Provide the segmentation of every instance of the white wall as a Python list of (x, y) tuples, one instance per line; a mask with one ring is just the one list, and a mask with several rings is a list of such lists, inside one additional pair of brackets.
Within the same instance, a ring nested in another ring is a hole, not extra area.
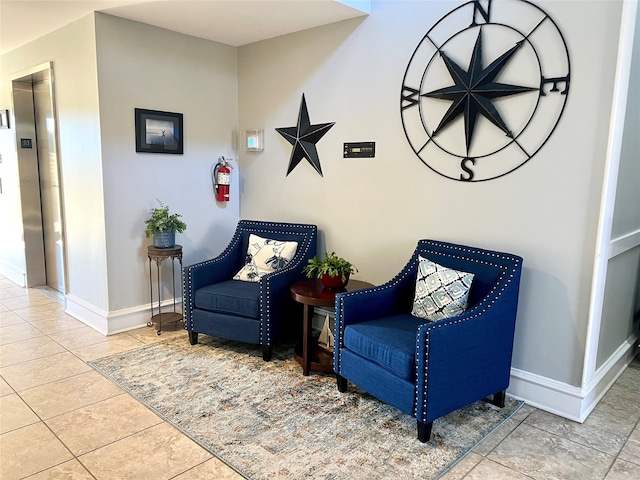
[(638, 188), (640, 184), (640, 135), (637, 134), (640, 130), (640, 9), (636, 6), (635, 29), (631, 58), (626, 107), (619, 173), (616, 193), (615, 208), (612, 225), (612, 238), (620, 238), (631, 234), (636, 235), (640, 233), (640, 192)]
[[(11, 80), (25, 70), (49, 61), (53, 61), (55, 98), (59, 136), (59, 157), (64, 209), (68, 272), (67, 287), (69, 294), (79, 302), (92, 306), (96, 309), (106, 309), (108, 303), (100, 144), (100, 127), (98, 115), (98, 97), (96, 69), (94, 24), (92, 16), (85, 18), (0, 57), (0, 103), (13, 111), (11, 100)], [(3, 192), (0, 207), (2, 218), (9, 219), (6, 237), (0, 250), (2, 273), (12, 278), (11, 272), (24, 271), (25, 264), (16, 153), (15, 129), (2, 130), (1, 154), (3, 158), (2, 171)]]
[[(568, 44), (571, 60), (571, 89), (566, 109), (554, 134), (540, 152), (523, 167), (501, 179), (475, 184), (451, 181), (433, 173), (413, 154), (404, 135), (399, 113), (400, 90), (405, 68), (415, 47), (436, 20), (452, 9), (452, 2), (372, 2), (370, 16), (241, 47), (239, 51), (239, 130), (256, 127), (265, 129), (265, 151), (258, 155), (239, 153), (244, 189), (240, 216), (315, 222), (326, 236), (326, 246), (353, 262), (360, 269), (357, 277), (375, 283), (385, 282), (402, 267), (420, 238), (433, 238), (522, 254), (524, 262), (513, 366), (524, 375), (568, 391), (580, 386), (586, 342), (592, 269), (615, 70), (621, 2), (596, 1), (572, 2), (537, 2), (557, 23)], [(301, 94), (305, 93), (312, 123), (337, 122), (317, 145), (325, 177), (320, 176), (304, 161), (286, 178), (291, 147), (273, 128), (295, 125)], [(343, 142), (376, 141), (375, 159), (342, 159)]]
[[(104, 180), (109, 286), (109, 309), (113, 316), (123, 309), (145, 305), (149, 299), (147, 247), (152, 241), (144, 236), (145, 221), (151, 207), (158, 206), (156, 199), (162, 200), (174, 212), (182, 214), (188, 230), (176, 236), (177, 243), (183, 246), (183, 264), (187, 265), (213, 256), (221, 251), (231, 237), (239, 216), (238, 185), (232, 186), (232, 200), (227, 204), (217, 204), (213, 196), (210, 169), (220, 155), (235, 159), (237, 112), (237, 48), (203, 40), (132, 21), (96, 13), (96, 27), (102, 151)], [(135, 153), (134, 108), (139, 108), (182, 113), (184, 120), (184, 155)], [(164, 262), (167, 273), (170, 262)]]
[(628, 73), (622, 92), (626, 93), (626, 101), (623, 105), (625, 111), (620, 114), (622, 123), (619, 127), (621, 134), (619, 149), (619, 162), (617, 166), (617, 178), (612, 178), (615, 188), (615, 199), (613, 203), (611, 217), (606, 219), (611, 233), (606, 255), (607, 259), (606, 285), (600, 325), (596, 368), (600, 368), (614, 355), (621, 345), (636, 338), (638, 330), (638, 318), (633, 316), (640, 310), (640, 229), (640, 147), (640, 55), (640, 9), (636, 5), (635, 17), (627, 20), (628, 25), (635, 26), (635, 32), (631, 29), (627, 33), (629, 40), (628, 51), (621, 51), (623, 66)]

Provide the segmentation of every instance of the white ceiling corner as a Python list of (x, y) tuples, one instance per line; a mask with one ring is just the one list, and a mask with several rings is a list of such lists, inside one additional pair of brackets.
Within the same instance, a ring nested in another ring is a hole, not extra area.
[(95, 11), (133, 20), (185, 34), (234, 46), (241, 46), (246, 44), (348, 19), (366, 15), (370, 12), (370, 0), (0, 0), (0, 54), (10, 51), (75, 21)]

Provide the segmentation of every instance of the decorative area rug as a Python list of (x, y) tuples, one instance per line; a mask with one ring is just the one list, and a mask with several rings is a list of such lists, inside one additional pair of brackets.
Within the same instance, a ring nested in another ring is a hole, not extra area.
[(89, 362), (97, 370), (123, 388), (247, 479), (360, 479), (413, 478), (434, 479), (459, 460), (479, 442), (521, 407), (522, 403), (508, 398), (506, 408), (500, 409), (486, 402), (478, 402), (434, 422), (431, 440), (423, 445), (417, 440), (415, 419), (381, 402), (350, 384), (348, 393), (338, 393), (334, 375), (315, 373), (305, 378), (298, 363), (294, 360), (292, 347), (275, 347), (272, 362), (263, 362), (261, 348), (200, 335), (200, 344), (190, 346), (186, 336)]

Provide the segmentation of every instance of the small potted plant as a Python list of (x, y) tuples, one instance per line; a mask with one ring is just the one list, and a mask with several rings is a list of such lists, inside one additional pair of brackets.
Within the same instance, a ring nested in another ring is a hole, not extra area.
[(308, 260), (308, 265), (304, 267), (303, 272), (310, 278), (316, 278), (320, 279), (323, 285), (330, 288), (342, 288), (346, 286), (349, 280), (350, 274), (357, 272), (357, 268), (343, 258), (339, 257), (333, 252), (329, 253), (325, 252), (325, 256), (322, 260), (316, 256)]
[(162, 201), (158, 200), (160, 207), (151, 209), (149, 218), (145, 221), (146, 225), (145, 232), (147, 238), (153, 237), (153, 246), (157, 248), (171, 248), (175, 246), (175, 232), (183, 233), (188, 226), (180, 219), (181, 214), (169, 214), (169, 208)]

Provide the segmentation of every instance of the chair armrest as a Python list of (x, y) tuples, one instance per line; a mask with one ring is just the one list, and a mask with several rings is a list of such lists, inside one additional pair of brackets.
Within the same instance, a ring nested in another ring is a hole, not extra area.
[(183, 296), (184, 306), (185, 326), (191, 325), (191, 313), (195, 305), (195, 293), (198, 289), (211, 284), (231, 279), (235, 273), (239, 270), (242, 257), (240, 238), (236, 236), (225, 250), (215, 258), (184, 267), (182, 272), (183, 276)]
[[(290, 286), (306, 277), (303, 272), (303, 268), (307, 265), (308, 259), (315, 255), (315, 242), (311, 242), (313, 248), (302, 250), (283, 268), (263, 276), (260, 281), (261, 295), (261, 317), (263, 320), (263, 326), (261, 336), (263, 345), (271, 345), (277, 336), (275, 322), (271, 319), (279, 319), (286, 318), (287, 313), (290, 306), (293, 302), (290, 296)], [(276, 322), (280, 324), (283, 322)]]
[(241, 267), (241, 254), (239, 251), (240, 246), (238, 243), (235, 248), (228, 248), (217, 257), (199, 263), (184, 267), (183, 272), (185, 279), (185, 286), (190, 282), (194, 291), (204, 286), (231, 279)]
[(335, 300), (336, 329), (340, 328), (342, 331), (348, 325), (384, 317), (392, 315), (400, 311), (399, 306), (400, 300), (403, 296), (404, 289), (402, 285), (389, 282), (380, 286), (367, 288), (350, 292), (338, 293)]
[(383, 285), (354, 291), (336, 294), (335, 305), (335, 315), (334, 336), (335, 340), (334, 353), (334, 372), (340, 372), (341, 353), (344, 346), (344, 333), (347, 326), (400, 313), (407, 313), (407, 298), (412, 299), (415, 281), (411, 275), (399, 275)]
[(508, 272), (490, 293), (474, 307), (458, 316), (422, 325), (417, 329), (417, 357), (416, 418), (426, 423), (483, 398), (506, 389), (509, 384), (519, 287), (520, 269), (518, 265), (514, 270)]
[(385, 317), (399, 313), (408, 313), (413, 299), (415, 284), (415, 268), (411, 268), (413, 262), (409, 262), (401, 272), (389, 281), (379, 286), (348, 292), (336, 294), (335, 305), (335, 337), (341, 339), (344, 330), (348, 325)]

